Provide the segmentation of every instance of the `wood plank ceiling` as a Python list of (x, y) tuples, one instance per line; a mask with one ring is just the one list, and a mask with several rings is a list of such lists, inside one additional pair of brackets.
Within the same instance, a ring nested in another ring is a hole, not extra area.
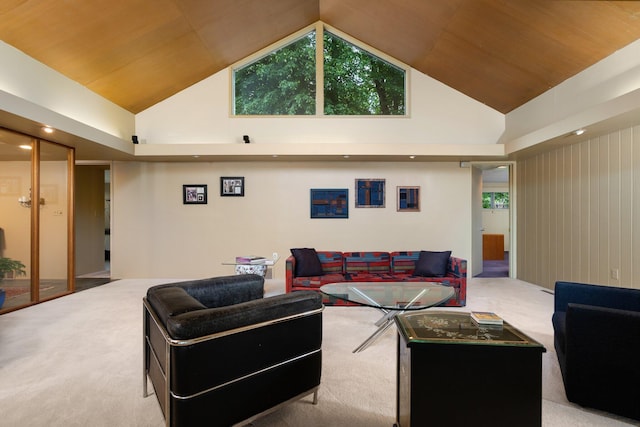
[(0, 5), (0, 36), (2, 40), (133, 113), (140, 112), (243, 58), (316, 21), (320, 20), (372, 46), (455, 89), (503, 113), (507, 113), (632, 42), (640, 38), (640, 2), (622, 1), (478, 0), (1, 0)]

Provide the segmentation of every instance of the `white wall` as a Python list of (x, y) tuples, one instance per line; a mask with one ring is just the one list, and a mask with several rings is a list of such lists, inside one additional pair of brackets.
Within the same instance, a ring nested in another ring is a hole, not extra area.
[(242, 135), (249, 135), (253, 143), (290, 143), (294, 144), (313, 143), (389, 143), (444, 144), (496, 144), (504, 130), (504, 115), (458, 92), (429, 77), (414, 70), (410, 71), (409, 117), (402, 118), (374, 117), (337, 118), (325, 117), (256, 117), (246, 118), (230, 116), (230, 76), (228, 68), (204, 80), (160, 103), (136, 115), (136, 132), (141, 142), (148, 144), (185, 144), (192, 143), (205, 144), (242, 143)]
[[(14, 113), (35, 120), (46, 118), (53, 120), (60, 120), (58, 123), (42, 122), (71, 133), (79, 129), (78, 122), (129, 142), (134, 130), (134, 118), (133, 114), (103, 98), (81, 85), (28, 56), (0, 40), (0, 61), (3, 65), (0, 69), (0, 109)], [(59, 118), (64, 117), (72, 120), (63, 121)], [(53, 111), (58, 114), (46, 114)]]
[[(152, 163), (116, 162), (112, 170), (112, 183), (114, 194), (111, 209), (113, 219), (112, 242), (112, 277), (191, 278), (233, 273), (233, 267), (220, 264), (242, 254), (258, 254), (270, 256), (274, 252), (280, 253), (282, 258), (275, 268), (274, 278), (284, 279), (284, 260), (292, 247), (314, 247), (320, 250), (452, 250), (454, 255), (468, 259), (471, 252), (470, 233), (471, 219), (470, 168), (460, 168), (457, 163), (358, 163), (346, 161), (340, 162)], [(310, 192), (311, 188), (349, 188), (349, 219), (310, 219)], [(354, 208), (355, 178), (386, 178), (386, 208)], [(396, 212), (396, 190), (397, 186), (421, 186), (421, 212)], [(182, 184), (208, 184), (208, 205), (182, 205)], [(245, 176), (245, 197), (219, 197), (219, 180), (221, 176)]]

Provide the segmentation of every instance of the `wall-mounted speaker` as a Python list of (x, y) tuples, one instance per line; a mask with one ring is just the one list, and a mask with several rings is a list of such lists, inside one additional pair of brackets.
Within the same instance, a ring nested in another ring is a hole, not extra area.
[(132, 140), (133, 144), (137, 144), (139, 143), (138, 138), (136, 135), (132, 135)]

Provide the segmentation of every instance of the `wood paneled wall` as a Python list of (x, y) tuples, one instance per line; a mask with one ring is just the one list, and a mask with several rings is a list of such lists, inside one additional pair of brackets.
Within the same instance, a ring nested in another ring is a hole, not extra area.
[(564, 280), (624, 287), (640, 288), (640, 124), (526, 159), (517, 163), (517, 214), (518, 278), (552, 289), (556, 280)]

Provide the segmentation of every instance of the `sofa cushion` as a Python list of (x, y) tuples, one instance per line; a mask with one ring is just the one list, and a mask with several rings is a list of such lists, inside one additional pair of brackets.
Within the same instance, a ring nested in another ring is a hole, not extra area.
[(344, 273), (388, 273), (390, 270), (390, 257), (388, 252), (375, 252), (344, 252)]
[(447, 265), (452, 251), (432, 252), (434, 251), (421, 251), (415, 269), (414, 274), (418, 276), (433, 277), (444, 277), (447, 270)]
[(359, 273), (346, 273), (344, 278), (348, 281), (355, 282), (391, 282), (402, 281), (397, 275), (386, 272), (378, 273), (361, 272)]
[(416, 264), (420, 254), (420, 251), (395, 251), (390, 253), (390, 257), (391, 271), (395, 274), (407, 274), (411, 275), (414, 273)]
[(292, 288), (298, 289), (303, 288), (317, 289), (318, 288), (325, 284), (331, 283), (344, 282), (345, 280), (344, 276), (341, 274), (332, 273), (334, 274), (325, 274), (320, 276), (316, 276), (298, 277), (293, 278)]
[(290, 250), (296, 261), (295, 268), (295, 276), (300, 277), (319, 276), (323, 274), (322, 265), (315, 249), (311, 248), (295, 248)]
[(322, 266), (322, 270), (323, 274), (343, 274), (344, 261), (342, 252), (332, 251), (316, 251), (319, 259)]

